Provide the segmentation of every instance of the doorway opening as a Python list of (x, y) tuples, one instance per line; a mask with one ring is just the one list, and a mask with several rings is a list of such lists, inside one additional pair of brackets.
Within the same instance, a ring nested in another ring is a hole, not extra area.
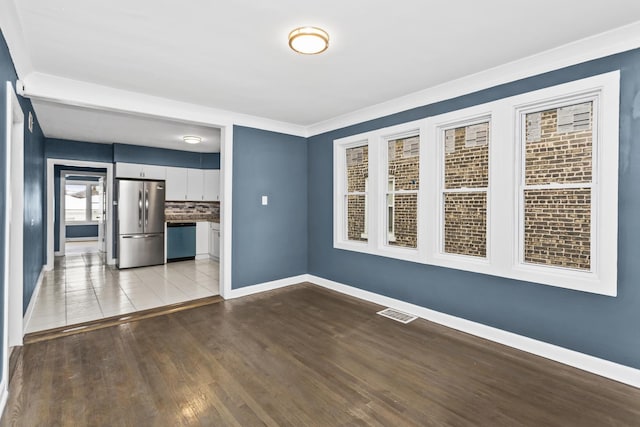
[(56, 257), (72, 254), (80, 254), (85, 251), (92, 252), (100, 256), (100, 264), (115, 265), (113, 242), (113, 206), (107, 201), (112, 200), (113, 164), (109, 163), (60, 159), (47, 159), (47, 188), (54, 190), (47, 192), (47, 270), (53, 270)]
[(106, 193), (106, 168), (92, 168), (60, 166), (54, 166), (55, 181), (59, 176), (59, 188), (55, 188), (54, 203), (56, 211), (54, 223), (58, 231), (54, 237), (54, 244), (57, 255), (69, 255), (98, 254), (105, 263), (107, 250), (106, 239), (107, 210)]

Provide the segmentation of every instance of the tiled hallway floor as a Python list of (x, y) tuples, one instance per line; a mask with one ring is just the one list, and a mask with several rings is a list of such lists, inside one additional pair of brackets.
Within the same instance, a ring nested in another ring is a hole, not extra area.
[(212, 296), (219, 294), (219, 262), (208, 260), (184, 261), (164, 265), (121, 270), (103, 264), (100, 253), (90, 253), (80, 255), (57, 257), (53, 270), (45, 274), (32, 316), (25, 332), (34, 332), (162, 306)]

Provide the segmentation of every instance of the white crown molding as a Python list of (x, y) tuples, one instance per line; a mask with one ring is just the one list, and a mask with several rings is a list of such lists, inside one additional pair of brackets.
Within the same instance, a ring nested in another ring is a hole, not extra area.
[[(26, 55), (22, 38), (14, 35), (20, 34), (18, 18), (7, 25), (3, 14), (2, 29), (8, 28), (7, 40), (9, 45), (14, 47), (11, 52), (23, 82), (25, 97), (89, 108), (177, 120), (191, 123), (218, 127), (228, 123), (304, 137), (312, 136), (408, 110), (547, 72), (640, 47), (640, 21), (583, 39), (537, 54), (429, 88), (324, 121), (306, 126), (153, 96), (36, 72), (26, 72), (32, 69), (29, 59)], [(10, 3), (9, 12), (17, 16), (12, 2), (0, 2), (0, 4)]]
[(33, 72), (33, 66), (31, 61), (23, 34), (21, 21), (13, 0), (4, 0), (0, 2), (0, 29), (1, 29), (9, 49), (18, 76), (23, 76)]
[(113, 112), (168, 119), (208, 126), (222, 127), (227, 123), (284, 133), (297, 136), (306, 137), (306, 127), (255, 116), (248, 115), (144, 94), (60, 77), (48, 74), (33, 72), (24, 77), (21, 82), (20, 94), (32, 99)]
[(312, 136), (430, 104), (547, 72), (640, 47), (640, 21), (589, 37), (471, 75), (454, 80), (417, 92), (368, 107), (311, 125), (306, 128), (308, 136)]

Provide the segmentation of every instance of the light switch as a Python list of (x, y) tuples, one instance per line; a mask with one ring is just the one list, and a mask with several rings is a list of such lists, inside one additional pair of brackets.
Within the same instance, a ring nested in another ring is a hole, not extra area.
[(263, 195), (261, 199), (262, 199), (262, 205), (264, 206), (268, 205), (268, 196), (264, 195)]

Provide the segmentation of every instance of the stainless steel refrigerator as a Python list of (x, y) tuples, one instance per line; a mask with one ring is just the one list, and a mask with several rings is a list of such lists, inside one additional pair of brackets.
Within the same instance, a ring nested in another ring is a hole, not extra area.
[(118, 242), (117, 251), (117, 268), (126, 268), (160, 264), (164, 263), (165, 250), (164, 225), (165, 181), (146, 181), (121, 179), (117, 181)]

